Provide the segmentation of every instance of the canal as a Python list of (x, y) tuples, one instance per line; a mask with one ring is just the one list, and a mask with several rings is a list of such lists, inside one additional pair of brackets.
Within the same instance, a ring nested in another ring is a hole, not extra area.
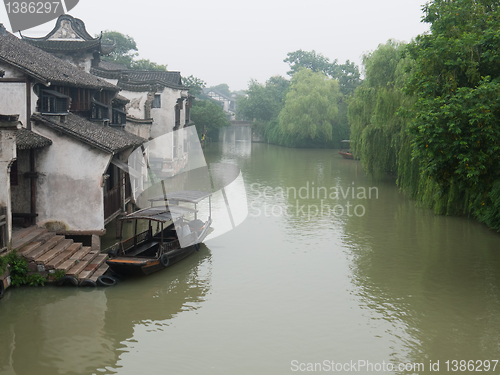
[(500, 236), (475, 221), (465, 218), (436, 216), (429, 210), (419, 208), (399, 192), (393, 181), (374, 181), (364, 174), (359, 161), (345, 160), (333, 150), (291, 149), (249, 142), (248, 130), (228, 129), (220, 141), (207, 146), (205, 154), (208, 163), (236, 163), (242, 170), (248, 204), (248, 218), (232, 231), (206, 242), (199, 252), (166, 270), (141, 279), (123, 280), (113, 288), (10, 288), (0, 303), (0, 374), (288, 374), (314, 368), (316, 372), (400, 374), (422, 374), (456, 368), (473, 363), (474, 368), (500, 373), (500, 364), (492, 371), (500, 356)]

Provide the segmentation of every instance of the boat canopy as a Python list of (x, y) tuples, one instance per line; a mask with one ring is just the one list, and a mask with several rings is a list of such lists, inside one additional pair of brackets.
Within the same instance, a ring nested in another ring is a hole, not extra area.
[(190, 190), (182, 191), (167, 193), (167, 197), (163, 196), (164, 195), (148, 199), (150, 202), (163, 201), (168, 200), (175, 201), (179, 201), (197, 204), (202, 200), (206, 198), (211, 196), (212, 194), (207, 192)]
[(350, 140), (341, 140), (342, 143), (350, 143)]
[(171, 221), (176, 220), (183, 217), (188, 214), (193, 212), (193, 209), (186, 207), (178, 206), (173, 207), (152, 207), (143, 209), (132, 213), (120, 219), (121, 220), (137, 220), (142, 219), (155, 221), (162, 222), (167, 222)]

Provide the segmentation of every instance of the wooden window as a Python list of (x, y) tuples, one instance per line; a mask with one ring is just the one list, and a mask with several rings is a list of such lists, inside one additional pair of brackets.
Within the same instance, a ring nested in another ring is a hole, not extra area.
[(41, 113), (67, 113), (69, 108), (69, 103), (70, 97), (56, 91), (50, 90), (42, 90), (41, 95)]
[(157, 94), (155, 94), (154, 97), (151, 107), (152, 108), (161, 108), (161, 95)]
[(10, 185), (13, 186), (18, 186), (19, 183), (18, 178), (18, 173), (17, 160), (16, 160), (12, 163), (10, 171)]
[(174, 129), (178, 129), (180, 126), (180, 108), (178, 104), (176, 104), (175, 109), (175, 125)]

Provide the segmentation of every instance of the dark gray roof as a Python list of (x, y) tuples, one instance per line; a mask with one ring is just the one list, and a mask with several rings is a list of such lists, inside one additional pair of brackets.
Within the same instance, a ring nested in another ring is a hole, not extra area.
[(86, 41), (94, 40), (98, 40), (101, 38), (93, 38), (86, 30), (85, 25), (83, 21), (68, 14), (64, 14), (59, 16), (57, 20), (56, 24), (51, 32), (44, 37), (39, 38), (35, 38), (23, 37), (23, 39), (40, 40), (46, 40), (52, 37), (61, 29), (63, 20), (70, 23), (72, 31), (74, 31), (76, 35), (72, 38), (80, 38)]
[(154, 91), (160, 87), (166, 87), (183, 90), (187, 90), (190, 89), (182, 84), (182, 78), (180, 72), (169, 71), (143, 70), (119, 69), (119, 65), (117, 64), (106, 62), (100, 62), (98, 67), (91, 68), (91, 73), (103, 78), (114, 79), (118, 79), (117, 86), (124, 90), (141, 92), (146, 91)]
[(142, 138), (121, 130), (90, 121), (69, 112), (65, 117), (64, 123), (59, 121), (59, 116), (51, 116), (36, 114), (32, 115), (32, 120), (40, 122), (54, 129), (77, 139), (92, 146), (113, 154), (130, 147), (138, 146), (147, 141)]
[(102, 61), (102, 59), (99, 63), (98, 67), (102, 69), (102, 70), (115, 71), (127, 70), (127, 67), (124, 65), (118, 63), (106, 61)]
[(16, 136), (16, 145), (18, 150), (23, 150), (41, 148), (51, 145), (52, 141), (49, 139), (31, 131), (25, 128), (22, 128), (17, 131)]
[[(34, 38), (21, 35), (23, 40), (47, 52), (53, 53), (60, 52), (96, 51), (106, 54), (112, 52), (115, 48), (115, 44), (111, 45), (102, 43), (102, 36), (94, 39), (86, 30), (85, 24), (82, 20), (75, 18), (70, 15), (64, 14), (59, 17), (53, 30), (45, 36), (40, 38)], [(74, 30), (74, 35), (61, 35), (62, 32), (68, 32), (66, 31), (62, 31), (62, 21), (68, 21), (73, 32)], [(59, 30), (61, 30), (61, 34), (57, 35), (56, 34)]]
[(56, 52), (72, 52), (90, 50), (100, 50), (101, 44), (100, 40), (92, 40), (88, 41), (76, 40), (64, 40), (60, 41), (56, 40), (44, 40), (30, 39), (23, 37), (23, 39), (30, 44), (35, 46), (47, 52), (55, 53)]
[(0, 60), (21, 70), (26, 74), (47, 85), (50, 83), (53, 84), (86, 88), (105, 89), (119, 91), (118, 87), (106, 81), (84, 71), (79, 69), (68, 62), (62, 60), (25, 42), (8, 32), (4, 36), (0, 35)]
[(125, 104), (127, 103), (131, 101), (127, 98), (119, 94), (113, 98), (113, 102), (119, 104)]

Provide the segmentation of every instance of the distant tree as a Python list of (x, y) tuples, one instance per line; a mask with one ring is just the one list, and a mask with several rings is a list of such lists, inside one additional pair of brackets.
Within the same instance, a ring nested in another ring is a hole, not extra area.
[(119, 32), (107, 30), (102, 33), (102, 40), (110, 44), (115, 43), (115, 48), (113, 52), (106, 56), (102, 56), (102, 60), (118, 63), (130, 68), (132, 64), (132, 60), (138, 55), (138, 51), (136, 43), (134, 39), (128, 35), (123, 34)]
[(190, 77), (183, 77), (182, 79), (183, 85), (190, 87), (189, 93), (194, 96), (198, 97), (202, 94), (202, 89), (206, 87), (206, 82), (192, 75), (188, 76)]
[(166, 71), (168, 66), (164, 65), (158, 64), (147, 59), (142, 59), (136, 60), (138, 53), (138, 49), (135, 40), (128, 35), (115, 31), (106, 30), (102, 34), (102, 39), (110, 44), (115, 43), (115, 50), (108, 55), (102, 56), (102, 60), (117, 63), (123, 65), (128, 69), (149, 70), (159, 70)]
[(361, 84), (361, 77), (358, 66), (348, 60), (343, 64), (339, 65), (338, 75), (333, 77), (338, 79), (341, 91), (343, 95), (350, 96), (354, 93), (355, 89)]
[(221, 93), (227, 96), (231, 97), (232, 93), (230, 90), (228, 85), (224, 83), (220, 84), (219, 85), (210, 87), (210, 89), (212, 89), (216, 90)]
[(237, 117), (250, 120), (256, 119), (265, 122), (277, 117), (282, 107), (284, 93), (288, 88), (290, 82), (282, 77), (272, 77), (267, 81), (265, 85), (259, 83), (255, 80), (250, 81), (248, 90), (246, 91), (247, 95), (239, 98), (237, 102)]
[(283, 143), (288, 146), (303, 147), (315, 145), (324, 145), (330, 141), (339, 142), (344, 133), (343, 129), (333, 128), (338, 112), (338, 102), (341, 95), (337, 81), (330, 78), (321, 72), (314, 72), (308, 69), (302, 69), (294, 74), (290, 88), (286, 95), (285, 104), (279, 115), (279, 126), (282, 133)]
[(201, 137), (205, 130), (207, 131), (207, 135), (213, 138), (218, 134), (218, 130), (223, 127), (229, 125), (229, 121), (227, 120), (226, 115), (221, 106), (216, 103), (212, 100), (195, 100), (191, 109), (191, 119), (195, 124), (199, 136)]
[(329, 59), (321, 54), (317, 54), (314, 50), (310, 51), (297, 50), (297, 51), (287, 53), (287, 58), (282, 61), (289, 63), (291, 70), (286, 74), (292, 76), (296, 73), (302, 68), (310, 69), (314, 72), (321, 72), (326, 75), (331, 76), (333, 67), (337, 65), (337, 59), (332, 63)]
[(283, 60), (285, 62), (289, 64), (291, 69), (287, 74), (292, 76), (302, 68), (309, 69), (314, 72), (321, 72), (326, 75), (339, 81), (341, 91), (343, 95), (352, 95), (355, 89), (361, 82), (359, 68), (353, 63), (348, 60), (343, 64), (339, 65), (337, 59), (336, 59), (331, 62), (330, 59), (313, 50), (309, 51), (298, 50), (287, 54), (287, 58)]
[(153, 62), (148, 59), (140, 59), (138, 60), (133, 60), (132, 62), (131, 69), (140, 70), (150, 70), (167, 71), (167, 65), (159, 64)]

